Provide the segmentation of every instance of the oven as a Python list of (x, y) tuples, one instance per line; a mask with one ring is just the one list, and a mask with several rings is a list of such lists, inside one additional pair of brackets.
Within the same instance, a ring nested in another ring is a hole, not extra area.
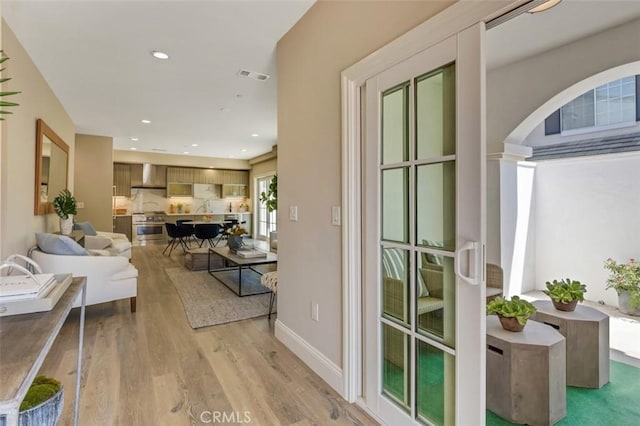
[(132, 243), (135, 245), (145, 245), (151, 243), (163, 243), (167, 241), (167, 235), (165, 227), (165, 212), (145, 212), (143, 213), (134, 213), (132, 216)]

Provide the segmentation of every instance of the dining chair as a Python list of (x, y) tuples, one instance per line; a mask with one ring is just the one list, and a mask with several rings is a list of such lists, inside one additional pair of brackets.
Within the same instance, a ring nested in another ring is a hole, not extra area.
[(206, 240), (210, 247), (215, 247), (217, 243), (212, 240), (219, 235), (221, 227), (219, 224), (199, 224), (195, 226), (194, 237), (201, 240), (199, 246), (201, 248), (203, 244)]

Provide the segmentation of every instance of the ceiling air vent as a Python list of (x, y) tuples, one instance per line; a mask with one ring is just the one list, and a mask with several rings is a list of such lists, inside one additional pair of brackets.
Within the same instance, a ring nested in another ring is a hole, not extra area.
[(240, 69), (238, 73), (239, 76), (245, 77), (260, 81), (265, 81), (271, 77), (269, 75), (257, 72), (244, 69)]

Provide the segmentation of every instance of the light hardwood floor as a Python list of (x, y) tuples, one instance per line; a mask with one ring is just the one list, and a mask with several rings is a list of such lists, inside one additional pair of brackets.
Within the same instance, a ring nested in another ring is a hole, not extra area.
[[(160, 255), (164, 246), (134, 247), (132, 262), (139, 270), (137, 313), (130, 314), (128, 299), (88, 307), (86, 311), (85, 340), (79, 425), (188, 425), (211, 424), (291, 425), (372, 425), (376, 423), (359, 408), (346, 402), (273, 336), (273, 324), (264, 317), (194, 330), (189, 326), (179, 297), (163, 269), (180, 264), (184, 256), (180, 250), (175, 250), (170, 258)], [(61, 425), (72, 424), (79, 309), (74, 309), (64, 326), (41, 370), (42, 374), (52, 375), (62, 381), (65, 387), (66, 399)]]

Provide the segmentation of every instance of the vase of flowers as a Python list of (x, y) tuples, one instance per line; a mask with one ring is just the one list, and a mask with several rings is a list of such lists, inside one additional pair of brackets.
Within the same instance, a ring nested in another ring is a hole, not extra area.
[(636, 316), (640, 316), (640, 262), (632, 258), (627, 263), (619, 263), (609, 257), (605, 262), (604, 267), (610, 271), (606, 286), (607, 289), (613, 288), (617, 292), (619, 300), (619, 309), (622, 313)]
[(73, 229), (73, 217), (77, 212), (76, 200), (68, 189), (64, 189), (53, 199), (53, 205), (56, 213), (60, 218), (60, 223), (61, 233), (64, 235), (70, 235)]
[(243, 235), (247, 233), (245, 229), (239, 225), (235, 225), (226, 231), (227, 235), (227, 245), (231, 251), (238, 251), (243, 244)]

